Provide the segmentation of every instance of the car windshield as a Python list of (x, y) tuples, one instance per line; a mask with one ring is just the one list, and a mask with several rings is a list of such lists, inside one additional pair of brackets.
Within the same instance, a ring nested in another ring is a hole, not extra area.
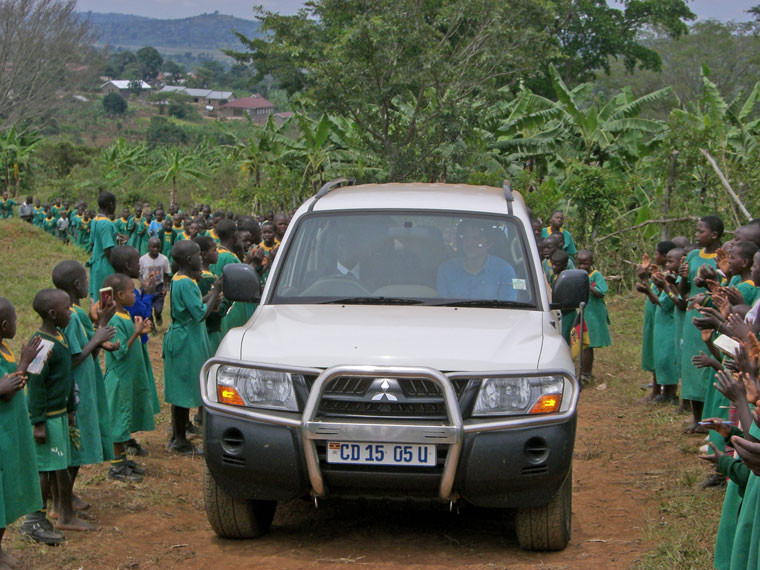
[(400, 212), (377, 213), (335, 212), (310, 214), (302, 218), (290, 239), (279, 268), (271, 302), (306, 304), (320, 303), (422, 305), (536, 308), (535, 289), (525, 244), (525, 235), (517, 221), (511, 218), (475, 214)]

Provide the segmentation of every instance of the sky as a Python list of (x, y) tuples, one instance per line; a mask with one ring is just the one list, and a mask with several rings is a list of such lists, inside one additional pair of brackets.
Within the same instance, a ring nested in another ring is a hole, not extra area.
[[(182, 18), (216, 10), (223, 14), (228, 14), (247, 19), (253, 19), (252, 5), (261, 4), (267, 9), (286, 14), (293, 14), (304, 4), (303, 0), (216, 0), (212, 3), (202, 0), (131, 0), (126, 3), (122, 0), (78, 0), (77, 4), (80, 11), (106, 12), (117, 12), (157, 18)], [(760, 3), (760, 0), (694, 0), (690, 2), (691, 10), (701, 19), (712, 18), (724, 21), (733, 20), (741, 21), (750, 19), (744, 10)], [(612, 5), (617, 2), (611, 0)]]

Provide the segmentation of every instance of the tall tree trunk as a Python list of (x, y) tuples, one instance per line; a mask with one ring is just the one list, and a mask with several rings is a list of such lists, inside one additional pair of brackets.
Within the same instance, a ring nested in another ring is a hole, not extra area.
[(172, 176), (172, 188), (170, 196), (170, 206), (175, 207), (177, 203), (176, 200), (176, 176)]

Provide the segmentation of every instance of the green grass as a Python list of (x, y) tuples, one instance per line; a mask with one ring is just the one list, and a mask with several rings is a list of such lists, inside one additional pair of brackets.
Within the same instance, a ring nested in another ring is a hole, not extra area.
[(40, 319), (32, 309), (32, 304), (35, 294), (43, 288), (53, 287), (51, 275), (53, 267), (59, 262), (66, 259), (74, 259), (84, 264), (90, 256), (74, 245), (66, 245), (35, 227), (16, 218), (11, 220), (0, 221), (0, 265), (3, 269), (3, 276), (0, 282), (0, 296), (7, 298), (15, 306), (17, 314), (17, 337), (10, 343), (15, 352), (24, 340), (28, 339), (39, 326)]
[[(648, 376), (639, 369), (643, 302), (639, 296), (623, 295), (609, 300), (614, 346), (597, 351), (597, 384), (606, 383), (607, 389), (601, 392), (590, 387), (588, 397), (595, 399), (617, 426), (608, 436), (619, 438), (625, 445), (625, 453), (644, 458), (649, 454), (657, 458), (656, 467), (644, 471), (635, 484), (637, 488), (646, 490), (651, 499), (647, 502), (648, 518), (641, 531), (641, 554), (633, 567), (643, 570), (669, 568), (710, 568), (723, 498), (723, 489), (699, 490), (699, 483), (708, 471), (695, 456), (702, 439), (681, 435), (681, 423), (685, 418), (674, 413), (672, 409), (650, 408), (634, 404), (644, 394), (640, 386)], [(16, 219), (0, 222), (0, 266), (4, 271), (0, 286), (0, 296), (7, 297), (18, 309), (18, 336), (11, 344), (14, 350), (39, 326), (39, 319), (32, 309), (32, 300), (37, 290), (52, 286), (50, 274), (55, 264), (64, 259), (75, 259), (83, 263), (88, 256), (76, 247), (64, 245), (35, 228)], [(164, 504), (176, 504), (178, 500), (168, 482), (187, 475), (163, 463), (156, 463), (153, 474), (156, 484), (142, 486), (136, 492), (123, 496), (111, 492), (111, 487), (103, 483), (103, 470), (86, 471), (80, 482), (102, 507), (137, 512)], [(620, 458), (600, 447), (576, 445), (576, 460), (597, 462), (600, 469), (613, 469), (610, 465)], [(73, 558), (59, 550), (55, 562), (58, 566), (79, 566), (86, 561), (81, 555)], [(29, 555), (37, 562), (44, 560), (46, 549), (34, 544)], [(578, 444), (596, 440), (598, 433), (578, 431)], [(157, 419), (162, 438), (168, 415), (165, 408)], [(17, 538), (11, 548), (25, 553), (31, 547)], [(200, 508), (199, 498), (187, 496), (179, 500), (192, 502), (194, 511)], [(161, 370), (158, 366), (156, 380), (161, 386)]]

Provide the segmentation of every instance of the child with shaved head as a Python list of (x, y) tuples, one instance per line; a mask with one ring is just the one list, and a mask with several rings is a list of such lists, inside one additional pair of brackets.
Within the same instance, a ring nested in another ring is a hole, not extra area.
[[(5, 470), (13, 477), (0, 477), (0, 567), (18, 567), (18, 560), (2, 551), (2, 541), (6, 526), (21, 516), (38, 511), (43, 506), (37, 472), (34, 442), (26, 399), (23, 392), (27, 379), (26, 370), (39, 349), (40, 339), (34, 339), (28, 345), (23, 347), (18, 362), (7, 341), (16, 336), (16, 313), (14, 307), (7, 299), (0, 297), (0, 457)], [(49, 521), (45, 518), (46, 526), (35, 536), (37, 540), (60, 542), (60, 533), (55, 532)]]

